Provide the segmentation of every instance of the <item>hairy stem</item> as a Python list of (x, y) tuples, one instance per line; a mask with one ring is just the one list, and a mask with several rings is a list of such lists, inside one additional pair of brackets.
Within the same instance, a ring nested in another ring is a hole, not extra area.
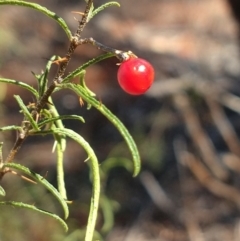
[(85, 9), (85, 11), (81, 20), (79, 23), (78, 29), (77, 30), (75, 34), (73, 35), (79, 39), (81, 35), (81, 34), (83, 31), (85, 26), (86, 26), (88, 19), (88, 18), (90, 11), (91, 8), (93, 3), (93, 0), (88, 0), (87, 5)]

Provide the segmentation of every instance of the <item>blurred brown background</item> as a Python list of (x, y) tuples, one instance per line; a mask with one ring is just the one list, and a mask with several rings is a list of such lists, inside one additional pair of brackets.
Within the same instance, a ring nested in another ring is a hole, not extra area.
[[(116, 76), (117, 68), (115, 59), (109, 59), (89, 69), (87, 73), (87, 84), (97, 95), (107, 107), (123, 121), (138, 144), (142, 158), (142, 173), (134, 180), (129, 173), (122, 168), (116, 168), (111, 172), (106, 185), (106, 194), (120, 204), (116, 209), (114, 226), (104, 239), (108, 241), (158, 241), (238, 241), (240, 237), (240, 181), (239, 177), (240, 169), (240, 104), (239, 18), (240, 9), (238, 0), (148, 0), (134, 1), (120, 0), (121, 8), (112, 7), (99, 14), (87, 27), (84, 32), (84, 37), (92, 37), (108, 46), (123, 50), (130, 50), (152, 63), (156, 71), (156, 82), (146, 95), (135, 97), (125, 94), (118, 86)], [(0, 6), (0, 76), (25, 82), (35, 86), (36, 82), (31, 72), (38, 74), (44, 69), (47, 60), (53, 55), (63, 56), (66, 52), (68, 45), (67, 39), (60, 27), (53, 21), (32, 9), (10, 6)], [(91, 189), (84, 153), (74, 142), (69, 141), (65, 159), (67, 188), (69, 199), (75, 202), (70, 206), (71, 216), (69, 222), (70, 230), (64, 239), (58, 225), (39, 215), (10, 209), (0, 210), (0, 240), (67, 240), (77, 240), (68, 236), (75, 230), (85, 226)], [(69, 121), (65, 122), (66, 127), (72, 127), (86, 138), (95, 150), (100, 162), (111, 156), (128, 156), (128, 151), (119, 134), (111, 124), (95, 110), (87, 111), (85, 107), (80, 107), (78, 98), (72, 93), (67, 91), (53, 96), (61, 114), (79, 114), (85, 118), (86, 124), (81, 124)], [(56, 185), (55, 154), (51, 153), (53, 140), (47, 137), (31, 138), (27, 141), (19, 153), (16, 161), (28, 166), (43, 175), (47, 174), (47, 179)], [(2, 184), (7, 192), (7, 199), (11, 200), (26, 201), (57, 212), (59, 208), (54, 206), (55, 201), (43, 190), (23, 181), (19, 177), (5, 176)], [(22, 119), (12, 94), (20, 94), (26, 103), (33, 101), (31, 96), (19, 88), (0, 84), (1, 110), (0, 126), (20, 123)], [(85, 1), (43, 0), (35, 2), (47, 7), (65, 19), (73, 33), (78, 25), (74, 18), (81, 18), (70, 11), (84, 11)], [(101, 53), (91, 46), (82, 46), (77, 50), (69, 67), (69, 71)], [(1, 133), (1, 138), (4, 142), (4, 156), (8, 153), (15, 138), (15, 133)], [(53, 77), (57, 67), (54, 65), (49, 76)], [(100, 230), (102, 223), (101, 213), (98, 228)], [(106, 1), (95, 1), (98, 6)]]

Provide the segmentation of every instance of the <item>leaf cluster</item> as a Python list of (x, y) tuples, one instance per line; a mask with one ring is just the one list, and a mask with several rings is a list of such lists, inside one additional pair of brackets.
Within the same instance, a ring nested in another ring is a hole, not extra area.
[[(70, 42), (70, 46), (65, 58), (65, 60), (60, 60), (58, 73), (52, 81), (49, 81), (49, 74), (52, 64), (58, 61), (57, 56), (54, 56), (47, 62), (45, 70), (40, 74), (32, 73), (37, 82), (37, 89), (21, 81), (0, 77), (0, 83), (4, 83), (8, 85), (15, 85), (28, 91), (33, 97), (35, 101), (27, 106), (19, 95), (15, 95), (14, 97), (19, 106), (23, 119), (20, 125), (13, 125), (0, 127), (0, 131), (17, 131), (18, 138), (12, 149), (6, 159), (3, 158), (2, 153), (3, 142), (0, 146), (0, 182), (6, 173), (10, 173), (14, 170), (26, 176), (33, 181), (44, 186), (58, 201), (61, 205), (63, 209), (64, 217), (62, 218), (55, 214), (26, 203), (11, 201), (1, 201), (0, 206), (11, 206), (28, 209), (50, 216), (59, 222), (67, 232), (67, 226), (64, 220), (68, 218), (69, 213), (68, 209), (67, 192), (65, 188), (64, 175), (64, 153), (66, 149), (66, 143), (68, 138), (72, 139), (82, 147), (86, 152), (88, 156), (87, 162), (90, 167), (92, 184), (93, 188), (88, 221), (85, 236), (85, 241), (90, 241), (93, 239), (99, 204), (104, 211), (103, 213), (112, 220), (112, 217), (107, 210), (111, 210), (109, 200), (105, 195), (100, 193), (102, 172), (100, 169), (97, 157), (91, 146), (81, 135), (70, 129), (64, 127), (63, 121), (66, 119), (72, 119), (85, 123), (84, 117), (77, 115), (60, 115), (52, 99), (52, 94), (67, 89), (71, 90), (79, 97), (82, 102), (86, 102), (88, 106), (96, 109), (110, 121), (118, 130), (127, 144), (133, 159), (133, 176), (136, 176), (140, 170), (140, 157), (135, 143), (131, 135), (123, 124), (103, 103), (98, 100), (96, 96), (87, 86), (85, 82), (85, 74), (89, 66), (93, 65), (103, 60), (114, 56), (114, 52), (108, 52), (90, 60), (77, 68), (66, 76), (64, 76), (67, 64), (68, 64), (80, 38), (81, 33), (88, 22), (97, 14), (109, 6), (119, 6), (118, 2), (109, 2), (97, 8), (94, 7), (92, 0), (87, 1), (86, 8), (75, 34), (72, 34), (65, 21), (55, 13), (44, 7), (38, 4), (25, 1), (15, 0), (0, 0), (0, 5), (14, 5), (33, 9), (56, 21), (66, 34)], [(54, 148), (57, 154), (57, 173), (58, 187), (56, 188), (43, 177), (21, 164), (15, 163), (15, 156), (22, 145), (24, 140), (29, 136), (36, 136), (38, 135), (52, 135), (54, 139)], [(115, 167), (117, 164), (112, 160), (103, 165), (108, 172), (112, 164)], [(0, 195), (3, 199), (7, 191), (0, 185)], [(77, 77), (79, 78), (79, 83), (73, 83), (72, 80)], [(129, 163), (125, 159), (122, 163)], [(129, 165), (122, 164), (129, 169)], [(104, 229), (106, 230), (107, 222)], [(109, 165), (108, 163), (114, 163)]]

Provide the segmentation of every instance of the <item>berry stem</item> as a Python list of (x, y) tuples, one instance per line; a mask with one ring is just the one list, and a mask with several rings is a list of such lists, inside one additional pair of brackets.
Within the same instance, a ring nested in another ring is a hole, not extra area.
[(90, 44), (94, 46), (98, 49), (102, 50), (102, 51), (114, 54), (121, 62), (127, 59), (131, 56), (131, 57), (135, 57), (137, 56), (130, 51), (123, 51), (115, 49), (111, 47), (105, 45), (97, 41), (91, 37), (92, 38), (87, 38), (81, 39), (78, 41), (78, 45), (86, 44)]

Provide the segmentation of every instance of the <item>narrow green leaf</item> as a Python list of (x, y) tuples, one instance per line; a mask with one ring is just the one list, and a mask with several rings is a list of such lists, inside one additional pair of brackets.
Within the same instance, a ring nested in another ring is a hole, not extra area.
[(64, 217), (65, 219), (68, 217), (69, 213), (68, 207), (66, 202), (54, 186), (48, 182), (45, 178), (38, 174), (32, 171), (28, 168), (19, 164), (15, 163), (5, 163), (3, 166), (4, 169), (6, 167), (16, 169), (22, 172), (27, 175), (28, 175), (37, 182), (42, 184), (47, 190), (55, 196), (60, 203), (63, 209), (64, 213)]
[[(51, 97), (49, 97), (49, 104), (48, 102), (49, 111), (50, 111), (53, 118), (59, 118), (59, 114), (57, 108), (55, 106)], [(59, 136), (58, 139), (59, 139), (58, 144), (61, 144), (61, 148), (63, 152), (64, 151), (66, 147), (66, 139), (64, 135), (63, 136)], [(56, 126), (56, 127), (60, 128), (64, 128), (64, 126), (62, 122), (62, 119), (58, 119), (54, 122)]]
[(0, 206), (10, 206), (19, 208), (23, 208), (31, 210), (36, 211), (45, 215), (49, 216), (59, 222), (63, 227), (66, 233), (68, 231), (68, 227), (66, 223), (65, 223), (63, 219), (62, 219), (57, 215), (46, 211), (38, 208), (33, 205), (26, 204), (21, 202), (9, 201), (5, 201), (7, 202), (0, 202)]
[(6, 194), (6, 193), (2, 186), (0, 186), (0, 196), (5, 196)]
[(64, 157), (64, 150), (62, 149), (61, 140), (57, 140), (58, 135), (57, 134), (55, 139), (57, 142), (57, 177), (58, 189), (62, 197), (67, 200), (67, 194), (65, 185), (64, 174), (64, 167), (63, 163)]
[(100, 195), (100, 181), (99, 166), (97, 158), (93, 150), (89, 144), (77, 133), (70, 129), (66, 129), (55, 128), (57, 129), (53, 129), (53, 132), (57, 134), (62, 134), (67, 136), (74, 140), (84, 148), (87, 153), (90, 160), (92, 174), (93, 186), (93, 192), (91, 200), (90, 211), (89, 213), (87, 226), (85, 240), (88, 241), (92, 240), (95, 228), (96, 221), (98, 212), (99, 201)]
[[(94, 10), (94, 6), (93, 3), (92, 3), (89, 10), (87, 20), (88, 23), (92, 17), (91, 18), (92, 14), (93, 10)], [(84, 0), (87, 2), (88, 4), (88, 0)]]
[(140, 157), (136, 144), (133, 139), (129, 132), (120, 120), (105, 106), (100, 102), (93, 97), (89, 95), (89, 94), (82, 86), (70, 83), (67, 84), (63, 84), (59, 85), (63, 88), (73, 89), (72, 90), (78, 95), (82, 97), (85, 101), (93, 106), (105, 116), (118, 130), (126, 142), (131, 153), (133, 158), (134, 167), (133, 176), (136, 176), (140, 171), (141, 164)]
[(76, 115), (60, 115), (62, 116), (53, 117), (45, 120), (41, 122), (39, 122), (39, 126), (43, 126), (49, 123), (56, 122), (54, 121), (68, 119), (77, 120), (82, 122), (85, 123), (85, 119), (84, 121), (83, 117)]
[(33, 94), (34, 94), (34, 96), (38, 98), (39, 97), (38, 93), (34, 88), (23, 82), (18, 81), (10, 79), (2, 78), (0, 78), (0, 82), (9, 84), (13, 84), (21, 87), (28, 90), (29, 91)]
[(115, 6), (120, 7), (120, 4), (118, 2), (112, 1), (113, 2), (108, 2), (95, 9), (94, 10), (91, 15), (91, 19), (92, 18), (97, 14), (106, 8), (111, 6)]
[(16, 0), (0, 0), (0, 5), (15, 5), (19, 6), (28, 7), (36, 10), (42, 13), (55, 20), (60, 25), (67, 35), (70, 40), (72, 37), (71, 30), (70, 32), (69, 28), (64, 20), (55, 13), (47, 9), (47, 8), (35, 3), (28, 2), (24, 1)]
[(35, 75), (38, 81), (38, 92), (40, 97), (42, 97), (45, 92), (47, 88), (48, 80), (48, 76), (51, 66), (53, 62), (56, 58), (55, 54), (54, 57), (53, 55), (49, 61), (48, 61), (46, 65), (45, 70), (41, 75)]
[(17, 101), (20, 107), (23, 112), (23, 113), (26, 118), (30, 123), (34, 129), (34, 130), (38, 131), (41, 129), (39, 129), (37, 124), (35, 120), (33, 118), (31, 114), (28, 110), (28, 109), (24, 103), (23, 102), (20, 96), (18, 95), (14, 95), (14, 97)]
[(19, 126), (11, 125), (13, 126), (8, 126), (2, 127), (1, 126), (0, 131), (8, 131), (17, 130), (21, 130), (21, 127)]
[[(64, 172), (64, 152), (66, 148), (66, 136), (64, 135), (54, 134), (55, 143), (54, 144), (54, 148), (57, 147), (57, 177), (58, 189), (62, 197), (67, 200), (67, 194), (65, 185)], [(48, 104), (49, 110), (52, 116), (52, 118), (48, 118), (48, 120), (52, 120), (54, 124), (51, 128), (56, 128), (56, 127), (60, 128), (64, 128), (62, 121), (65, 117), (67, 118), (67, 116), (60, 116), (59, 115), (57, 108), (55, 106), (51, 97), (49, 97), (49, 102)], [(81, 117), (77, 116), (78, 120), (80, 118), (81, 120)]]
[(99, 62), (105, 59), (115, 56), (113, 53), (107, 53), (103, 54), (95, 58), (94, 58), (81, 66), (72, 72), (63, 79), (62, 83), (67, 83), (74, 78), (80, 75), (82, 71), (86, 69), (86, 68)]

